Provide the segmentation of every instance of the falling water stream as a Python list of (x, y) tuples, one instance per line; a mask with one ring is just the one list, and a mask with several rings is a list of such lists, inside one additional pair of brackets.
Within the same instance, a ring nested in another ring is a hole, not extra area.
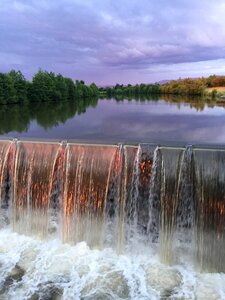
[(20, 141), (0, 141), (0, 300), (25, 299), (29, 300), (72, 299), (200, 299), (225, 299), (225, 149), (211, 149), (188, 146), (183, 148), (162, 147), (145, 144), (137, 146), (117, 145), (87, 145), (67, 143), (24, 142)]

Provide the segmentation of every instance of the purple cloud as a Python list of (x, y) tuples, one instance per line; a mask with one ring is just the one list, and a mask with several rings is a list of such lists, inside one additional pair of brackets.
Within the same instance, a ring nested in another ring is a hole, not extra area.
[(12, 68), (21, 69), (29, 79), (39, 67), (45, 69), (60, 72), (75, 79), (83, 79), (88, 82), (95, 81), (99, 84), (113, 84), (117, 82), (149, 82), (164, 79), (196, 75), (193, 70), (196, 63), (201, 63), (202, 67), (198, 75), (208, 75), (215, 72), (225, 74), (225, 69), (218, 62), (225, 64), (225, 29), (223, 21), (225, 10), (225, 4), (223, 0), (214, 1), (206, 0), (178, 0), (170, 1), (162, 0), (156, 1), (144, 0), (140, 1), (128, 0), (117, 1), (109, 0), (104, 1), (98, 0), (83, 1), (79, 0), (57, 0), (53, 1), (41, 0), (19, 0), (15, 1), (1, 0), (0, 13), (0, 71), (7, 71)]

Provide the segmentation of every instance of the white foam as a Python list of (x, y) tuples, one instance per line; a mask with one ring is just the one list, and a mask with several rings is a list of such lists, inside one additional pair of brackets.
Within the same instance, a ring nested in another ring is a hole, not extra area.
[(163, 265), (159, 262), (159, 258), (150, 251), (137, 254), (118, 255), (113, 249), (107, 248), (102, 250), (94, 249), (90, 249), (84, 241), (73, 246), (63, 243), (59, 240), (42, 241), (14, 233), (8, 229), (1, 229), (0, 234), (0, 290), (5, 280), (16, 265), (26, 271), (21, 281), (15, 281), (11, 287), (5, 286), (5, 291), (3, 295), (0, 295), (0, 299), (15, 300), (13, 299), (22, 300), (29, 299), (32, 295), (37, 294), (44, 298), (52, 289), (57, 293), (63, 292), (61, 296), (55, 297), (55, 299), (87, 299), (135, 299), (139, 300), (156, 299), (185, 299), (207, 300), (220, 299), (225, 299), (225, 274), (200, 274), (195, 272), (192, 266), (186, 265), (178, 265), (173, 267)]

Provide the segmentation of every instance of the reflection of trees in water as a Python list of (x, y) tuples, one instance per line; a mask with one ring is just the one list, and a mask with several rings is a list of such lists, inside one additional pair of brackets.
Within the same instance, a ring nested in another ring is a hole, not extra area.
[[(185, 104), (191, 108), (193, 108), (197, 110), (198, 111), (202, 111), (207, 107), (213, 108), (214, 107), (218, 105), (216, 101), (211, 99), (206, 99), (203, 97), (193, 96), (173, 95), (167, 94), (169, 95), (139, 95), (136, 97), (128, 97), (121, 95), (117, 95), (113, 98), (108, 98), (110, 99), (114, 99), (119, 102), (125, 100), (131, 101), (134, 100), (140, 102), (144, 102), (146, 103), (150, 101), (154, 101), (163, 100), (169, 103), (177, 104), (177, 106), (180, 110), (181, 104)], [(225, 108), (225, 105), (219, 105), (222, 106)]]
[(98, 100), (97, 98), (86, 98), (84, 99), (80, 99), (76, 102), (72, 101), (58, 102), (46, 102), (38, 103), (34, 102), (29, 104), (23, 105), (16, 104), (12, 105), (4, 105), (0, 106), (0, 134), (8, 133), (12, 131), (21, 132), (27, 131), (30, 125), (30, 121), (36, 121), (38, 125), (46, 129), (59, 125), (61, 123), (65, 123), (69, 119), (75, 116), (86, 112), (86, 110), (89, 106), (96, 107)]
[[(109, 99), (114, 99), (118, 102), (125, 100), (131, 101), (134, 100), (140, 102), (148, 102), (149, 100), (154, 101), (158, 101), (160, 99), (160, 95), (145, 95), (141, 94), (134, 96), (136, 97), (132, 96), (118, 95), (120, 94), (116, 95), (112, 97), (106, 98)], [(104, 97), (105, 99), (105, 96)]]
[[(31, 121), (36, 121), (38, 125), (45, 129), (53, 127), (66, 122), (69, 119), (75, 116), (86, 112), (86, 110), (89, 106), (96, 107), (98, 102), (98, 98), (84, 98), (76, 101), (44, 102), (35, 102), (28, 104), (24, 104), (0, 105), (0, 135), (14, 131), (19, 132), (23, 132), (28, 130)], [(122, 96), (118, 96), (114, 99), (119, 102), (125, 100), (131, 101), (133, 100), (141, 102), (145, 102), (163, 100), (170, 103), (176, 103), (178, 108), (185, 103), (191, 108), (193, 108), (199, 111), (203, 111), (206, 106), (214, 108), (217, 105), (215, 101), (206, 102), (204, 98), (196, 97), (175, 96), (165, 95), (161, 97), (151, 96), (145, 97), (142, 95), (135, 99), (132, 97), (128, 98)]]
[(178, 96), (170, 95), (163, 95), (162, 98), (164, 100), (167, 102), (177, 103), (177, 106), (179, 109), (181, 104), (186, 104), (191, 108), (193, 108), (197, 110), (198, 111), (203, 111), (207, 105), (207, 107), (212, 107), (216, 106), (216, 102), (212, 100), (208, 101), (203, 97), (193, 96), (184, 96), (176, 95)]
[(30, 123), (30, 116), (28, 107), (26, 106), (21, 107), (20, 105), (6, 105), (0, 106), (0, 133), (2, 134), (7, 133), (11, 131), (15, 131), (20, 132), (27, 131)]

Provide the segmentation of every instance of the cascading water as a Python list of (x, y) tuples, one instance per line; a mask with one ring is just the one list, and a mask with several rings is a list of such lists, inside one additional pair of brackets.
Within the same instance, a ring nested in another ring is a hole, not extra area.
[(0, 141), (0, 299), (225, 299), (225, 275), (216, 273), (225, 271), (225, 149), (202, 149), (189, 146), (181, 148), (158, 147), (144, 144), (137, 146), (83, 145), (67, 143), (48, 143), (12, 141)]
[(195, 220), (196, 250), (196, 261), (199, 268), (208, 271), (221, 272), (225, 272), (225, 190), (225, 154), (223, 150), (212, 151), (205, 149), (207, 150), (196, 150), (194, 153), (195, 175), (194, 188), (195, 186), (195, 214), (194, 216)]

